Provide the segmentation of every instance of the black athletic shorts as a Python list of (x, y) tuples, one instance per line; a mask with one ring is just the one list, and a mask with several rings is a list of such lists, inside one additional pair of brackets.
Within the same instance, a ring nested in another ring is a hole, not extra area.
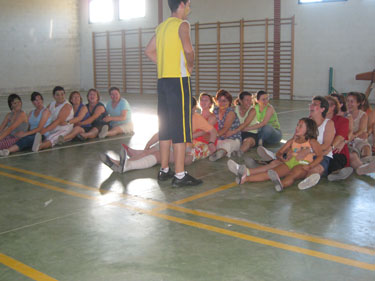
[(191, 101), (192, 97), (191, 94), (190, 77), (183, 77), (181, 78), (164, 78), (158, 79), (158, 107), (159, 129), (159, 140), (172, 140), (172, 143), (184, 143), (192, 141), (192, 122)]
[(241, 137), (242, 141), (247, 138), (253, 138), (255, 141), (256, 145), (258, 145), (258, 135), (257, 133), (247, 132), (241, 132)]
[(329, 174), (337, 170), (341, 169), (345, 167), (347, 163), (347, 159), (345, 155), (343, 154), (333, 154), (333, 157), (330, 162), (328, 169), (328, 174)]

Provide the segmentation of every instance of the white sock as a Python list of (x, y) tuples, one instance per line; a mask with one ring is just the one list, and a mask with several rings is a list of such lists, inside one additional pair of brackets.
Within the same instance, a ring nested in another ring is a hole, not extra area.
[(136, 160), (134, 160), (128, 159), (126, 163), (124, 172), (127, 171), (133, 170), (144, 169), (149, 168), (157, 164), (157, 160), (155, 156), (153, 155), (148, 155), (144, 157)]
[(186, 172), (184, 170), (183, 172), (177, 173), (175, 175), (176, 178), (181, 179), (185, 176)]
[(160, 172), (161, 171), (165, 173), (168, 173), (169, 171), (169, 167), (165, 168), (160, 168)]

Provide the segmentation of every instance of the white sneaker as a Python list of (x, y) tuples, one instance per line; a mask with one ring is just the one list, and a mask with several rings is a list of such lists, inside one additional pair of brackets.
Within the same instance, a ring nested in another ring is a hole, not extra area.
[(238, 172), (240, 165), (231, 159), (227, 161), (227, 166), (230, 172), (231, 172), (237, 176), (238, 174)]
[(108, 125), (104, 125), (101, 130), (98, 136), (101, 140), (102, 139), (106, 137), (108, 133), (109, 127)]
[(283, 186), (278, 174), (277, 173), (277, 172), (271, 169), (267, 172), (270, 179), (275, 185), (275, 187), (274, 187), (277, 192), (281, 192), (283, 190)]
[(262, 146), (258, 146), (257, 148), (257, 152), (259, 156), (260, 156), (263, 161), (271, 161), (276, 159), (276, 154)]
[(124, 173), (125, 172), (125, 168), (127, 160), (127, 153), (125, 148), (121, 145), (120, 154), (120, 169), (121, 173)]
[(239, 165), (236, 178), (235, 179), (235, 180), (237, 184), (243, 184), (244, 182), (244, 178), (245, 180), (246, 176), (248, 176), (250, 175), (249, 171), (245, 165)]
[(259, 164), (252, 158), (248, 156), (244, 156), (243, 158), (246, 166), (249, 168), (254, 168), (259, 167)]
[(364, 164), (359, 167), (356, 169), (356, 173), (359, 175), (363, 175), (371, 173), (374, 173), (375, 171), (375, 161), (367, 164)]
[(121, 172), (121, 168), (115, 163), (112, 160), (107, 154), (101, 153), (100, 154), (100, 159), (101, 161), (115, 172)]
[(343, 180), (349, 177), (353, 172), (353, 168), (351, 167), (345, 167), (328, 175), (328, 177), (327, 177), (329, 181), (334, 181)]
[(57, 145), (62, 145), (64, 142), (64, 136), (63, 135), (59, 135), (57, 141)]
[(304, 190), (310, 188), (314, 186), (318, 183), (320, 179), (320, 175), (317, 173), (313, 173), (315, 174), (312, 174), (306, 178), (298, 184), (298, 188), (301, 190)]
[(10, 153), (8, 149), (2, 149), (4, 150), (0, 150), (0, 156), (8, 156)]
[(32, 149), (33, 152), (38, 152), (39, 150), (40, 145), (42, 141), (42, 136), (39, 132), (37, 133), (36, 133), (33, 144)]
[(220, 149), (216, 150), (210, 157), (209, 155), (209, 161), (216, 161), (224, 157), (227, 153), (224, 149)]

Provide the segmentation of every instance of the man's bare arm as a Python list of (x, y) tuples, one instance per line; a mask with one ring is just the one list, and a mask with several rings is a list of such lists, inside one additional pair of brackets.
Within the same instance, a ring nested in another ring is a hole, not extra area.
[(156, 43), (156, 36), (154, 35), (149, 42), (145, 49), (145, 54), (149, 59), (155, 63), (157, 63)]
[(184, 51), (185, 56), (187, 63), (187, 67), (190, 74), (192, 73), (194, 64), (194, 51), (193, 47), (191, 43), (190, 34), (190, 27), (189, 23), (185, 21), (180, 26), (179, 30), (179, 34), (182, 44)]

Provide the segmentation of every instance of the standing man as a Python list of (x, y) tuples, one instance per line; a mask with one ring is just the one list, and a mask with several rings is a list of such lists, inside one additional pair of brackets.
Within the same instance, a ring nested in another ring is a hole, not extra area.
[[(145, 53), (148, 58), (157, 64), (158, 78), (158, 103), (159, 135), (161, 159), (161, 168), (158, 175), (158, 181), (165, 181), (173, 177), (172, 184), (174, 187), (193, 186), (203, 182), (194, 178), (187, 173), (184, 168), (186, 142), (192, 142), (191, 120), (191, 93), (190, 76), (193, 70), (194, 58), (194, 52), (190, 38), (190, 24), (186, 20), (190, 10), (190, 0), (168, 0), (168, 4), (171, 10), (171, 16), (157, 27), (156, 32), (146, 47)], [(169, 157), (171, 141), (172, 141), (175, 164), (175, 173), (169, 167)]]

